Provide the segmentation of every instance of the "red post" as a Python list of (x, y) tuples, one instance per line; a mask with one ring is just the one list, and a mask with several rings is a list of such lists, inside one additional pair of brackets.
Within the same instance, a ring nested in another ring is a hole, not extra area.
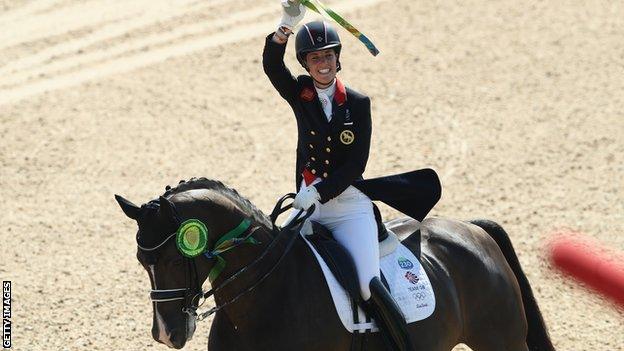
[(553, 265), (565, 274), (573, 277), (593, 289), (616, 302), (619, 306), (624, 308), (624, 257), (611, 256), (607, 254), (607, 250), (596, 245), (568, 236), (561, 236), (551, 242), (550, 247), (550, 258)]

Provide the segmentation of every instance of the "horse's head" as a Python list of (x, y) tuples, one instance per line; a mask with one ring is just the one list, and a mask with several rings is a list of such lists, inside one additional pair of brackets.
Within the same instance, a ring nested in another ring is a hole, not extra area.
[[(211, 201), (205, 201), (201, 204), (194, 203), (195, 207), (189, 205), (197, 200), (187, 192), (175, 195), (168, 199), (162, 196), (158, 200), (151, 201), (139, 207), (120, 196), (116, 196), (117, 201), (125, 214), (130, 218), (136, 220), (138, 224), (137, 242), (138, 246), (137, 258), (148, 274), (152, 286), (153, 316), (152, 335), (155, 340), (177, 349), (182, 348), (194, 333), (196, 320), (195, 313), (202, 292), (201, 285), (207, 278), (213, 263), (202, 255), (193, 258), (185, 257), (178, 248), (176, 234), (183, 219), (194, 218), (199, 220), (207, 226), (207, 241), (208, 245), (217, 241), (216, 234), (236, 220), (228, 209), (221, 206), (211, 205)], [(202, 192), (197, 190), (190, 192)]]
[[(138, 226), (137, 241), (138, 247), (137, 258), (148, 274), (152, 286), (153, 316), (152, 335), (155, 340), (175, 348), (182, 348), (195, 331), (197, 305), (203, 296), (202, 283), (210, 277), (216, 299), (222, 283), (258, 255), (263, 245), (256, 239), (271, 239), (271, 220), (234, 190), (217, 181), (204, 178), (193, 178), (172, 189), (168, 187), (164, 195), (139, 207), (120, 196), (115, 197), (122, 210), (128, 217), (137, 221)], [(227, 288), (221, 293), (226, 294)], [(259, 245), (246, 245), (250, 243)]]
[(152, 335), (155, 340), (174, 348), (182, 348), (193, 335), (195, 328), (195, 318), (182, 311), (189, 301), (191, 291), (184, 290), (191, 287), (191, 274), (185, 258), (177, 249), (175, 242), (170, 236), (177, 231), (178, 225), (176, 216), (170, 201), (162, 197), (157, 201), (153, 201), (138, 207), (120, 196), (116, 196), (117, 201), (126, 215), (138, 222), (137, 242), (138, 246), (137, 258), (148, 274), (153, 292), (177, 290), (181, 295), (169, 296), (170, 299), (155, 299), (152, 293), (153, 309)]

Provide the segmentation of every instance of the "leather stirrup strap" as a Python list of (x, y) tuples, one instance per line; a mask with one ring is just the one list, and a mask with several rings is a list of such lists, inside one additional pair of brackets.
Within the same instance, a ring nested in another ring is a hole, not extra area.
[(391, 339), (394, 350), (403, 351), (410, 351), (414, 350), (408, 333), (406, 320), (398, 305), (394, 300), (379, 278), (374, 277), (369, 284), (371, 292), (371, 298), (366, 303), (373, 312), (373, 317), (382, 331), (386, 333), (386, 338)]

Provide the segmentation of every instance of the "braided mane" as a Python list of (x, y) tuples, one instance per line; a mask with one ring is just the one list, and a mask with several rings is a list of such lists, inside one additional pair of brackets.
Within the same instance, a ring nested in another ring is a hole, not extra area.
[(176, 187), (167, 186), (163, 195), (161, 195), (167, 198), (173, 195), (189, 190), (202, 189), (214, 190), (227, 197), (249, 216), (255, 220), (268, 226), (271, 227), (271, 223), (268, 217), (247, 199), (242, 196), (234, 189), (230, 188), (217, 180), (208, 179), (204, 177), (198, 178), (193, 177), (187, 181), (181, 180)]

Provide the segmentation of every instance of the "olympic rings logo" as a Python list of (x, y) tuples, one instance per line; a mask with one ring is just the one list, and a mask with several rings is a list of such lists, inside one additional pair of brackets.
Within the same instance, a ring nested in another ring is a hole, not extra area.
[(420, 301), (424, 300), (427, 296), (427, 293), (423, 292), (415, 292), (417, 293), (412, 293), (412, 296), (415, 300)]

